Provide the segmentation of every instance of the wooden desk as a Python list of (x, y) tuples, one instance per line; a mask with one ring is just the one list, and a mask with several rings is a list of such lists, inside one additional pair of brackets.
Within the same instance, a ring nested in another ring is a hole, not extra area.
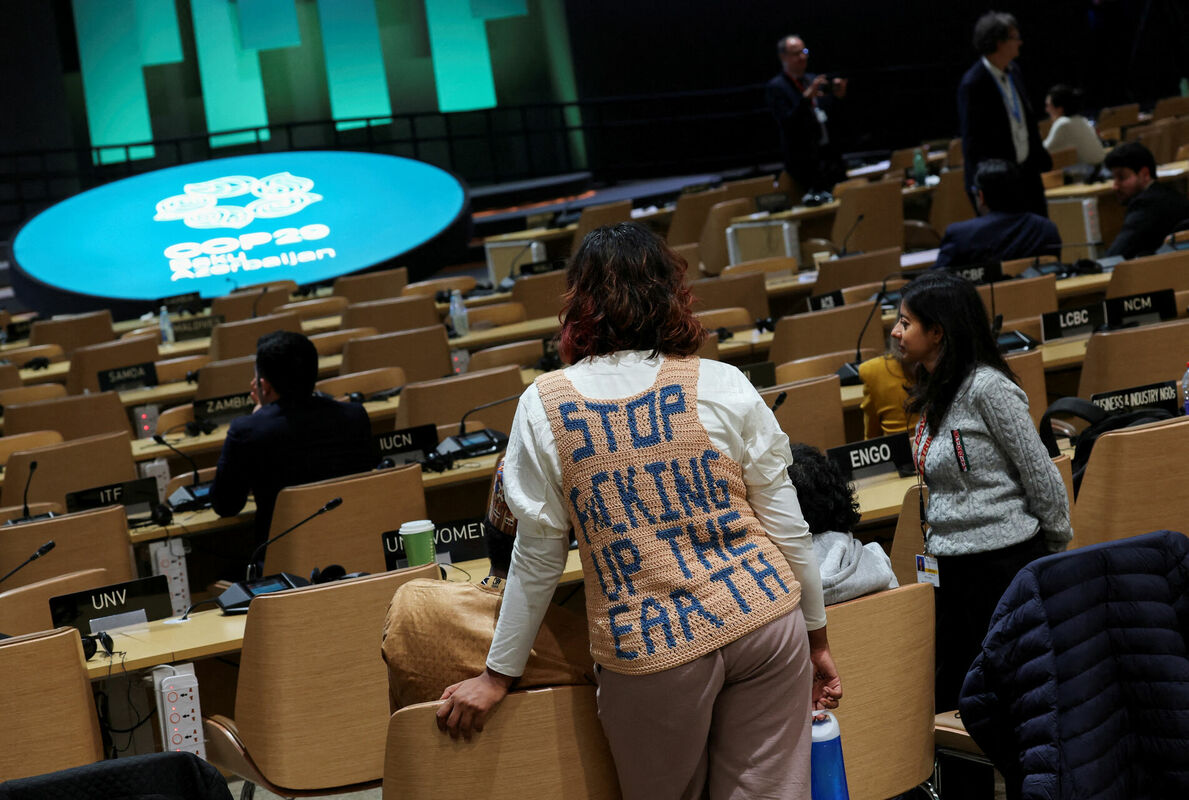
[(116, 656), (109, 657), (100, 652), (86, 663), (88, 675), (92, 681), (120, 675), (124, 671), (146, 669), (163, 664), (192, 660), (236, 652), (241, 650), (247, 615), (224, 615), (219, 609), (195, 612), (186, 622), (173, 623), (162, 620), (110, 631)]

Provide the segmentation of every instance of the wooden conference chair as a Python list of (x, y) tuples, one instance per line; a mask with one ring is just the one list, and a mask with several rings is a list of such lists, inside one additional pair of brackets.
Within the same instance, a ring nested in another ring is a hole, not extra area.
[(1179, 380), (1185, 371), (1186, 345), (1189, 341), (1189, 319), (1171, 321), (1129, 329), (1093, 334), (1087, 342), (1086, 351), (1078, 386), (1078, 396), (1089, 399), (1095, 393), (1144, 385), (1167, 380)]
[(768, 317), (770, 313), (764, 273), (760, 272), (753, 272), (734, 277), (725, 278), (717, 277), (694, 281), (689, 287), (695, 298), (694, 311), (703, 311), (723, 308), (742, 307), (747, 309), (753, 320)]
[(356, 373), (379, 368), (396, 366), (404, 370), (408, 381), (425, 381), (453, 374), (453, 365), (445, 327), (437, 324), (428, 327), (358, 338), (347, 342), (343, 349), (340, 374)]
[(830, 448), (846, 444), (846, 440), (839, 378), (835, 374), (776, 386), (761, 391), (761, 396), (770, 408), (780, 393), (785, 391), (786, 399), (774, 413), (781, 428), (793, 442), (802, 442), (824, 451)]
[(295, 313), (261, 316), (237, 322), (226, 322), (215, 326), (211, 333), (211, 340), (209, 354), (213, 360), (222, 360), (255, 354), (258, 340), (266, 334), (279, 330), (302, 333), (300, 318)]
[[(478, 405), (508, 397), (518, 397), (525, 390), (519, 367), (509, 365), (486, 370), (474, 371), (443, 379), (410, 383), (405, 386), (397, 410), (395, 428), (400, 429), (429, 423), (456, 428), (463, 414)], [(513, 399), (499, 405), (481, 410), (481, 418), (490, 428), (509, 434), (518, 400)]]
[(126, 513), (122, 506), (109, 506), (19, 525), (0, 527), (0, 564), (19, 564), (51, 538), (57, 546), (45, 556), (27, 565), (3, 584), (8, 591), (71, 572), (90, 569), (105, 569), (111, 583), (129, 580), (135, 577), (127, 529)]
[(399, 267), (394, 269), (343, 276), (335, 279), (332, 290), (334, 296), (345, 297), (350, 304), (400, 297), (403, 289), (408, 283), (408, 271), (406, 267)]
[(8, 435), (35, 431), (56, 430), (67, 440), (78, 439), (108, 433), (122, 433), (131, 438), (132, 430), (128, 415), (117, 392), (108, 392), (52, 398), (7, 406), (4, 410), (4, 432)]
[(278, 307), (289, 301), (292, 291), (288, 286), (262, 287), (246, 289), (211, 299), (211, 316), (222, 316), (225, 323), (239, 322), (273, 314)]
[[(894, 181), (880, 181), (851, 189), (841, 196), (831, 232), (831, 240), (839, 249), (845, 245), (848, 250), (868, 252), (886, 248), (903, 246), (904, 230), (903, 200), (899, 183)], [(855, 224), (860, 214), (865, 218), (859, 224)]]
[(420, 328), (440, 324), (441, 320), (433, 297), (422, 295), (370, 301), (350, 304), (342, 313), (341, 328), (371, 327), (382, 333), (388, 333)]
[[(779, 364), (802, 358), (859, 347), (879, 351), (884, 349), (884, 336), (877, 308), (872, 316), (873, 303), (867, 302), (830, 309), (787, 316), (777, 321), (769, 351), (769, 360)], [(870, 316), (872, 322), (863, 327)]]
[(538, 338), (530, 341), (513, 342), (508, 344), (487, 348), (472, 353), (467, 370), (476, 371), (510, 364), (514, 364), (523, 368), (533, 367), (538, 364), (544, 355), (544, 342)]
[(407, 381), (404, 371), (398, 367), (384, 367), (376, 369), (336, 376), (318, 381), (315, 385), (315, 389), (344, 401), (350, 393), (359, 392), (366, 397), (374, 393), (403, 386)]
[(701, 262), (701, 272), (709, 276), (717, 276), (730, 262), (726, 237), (726, 231), (734, 218), (756, 212), (755, 198), (739, 198), (715, 203), (709, 211), (699, 239), (699, 255)]
[(0, 592), (0, 632), (13, 636), (50, 630), (54, 627), (48, 601), (53, 597), (103, 586), (113, 583), (104, 567), (70, 572)]
[(100, 371), (146, 363), (155, 363), (158, 358), (158, 348), (159, 334), (154, 333), (148, 335), (80, 347), (72, 355), (66, 381), (66, 392), (71, 395), (100, 391), (99, 376)]
[[(777, 385), (835, 374), (840, 367), (854, 360), (855, 350), (845, 350), (795, 360), (777, 365), (775, 371)], [(862, 362), (876, 356), (876, 350), (865, 349), (860, 352)]]
[(682, 194), (678, 197), (666, 236), (667, 243), (671, 246), (698, 243), (703, 226), (713, 204), (729, 199), (725, 188)]
[(61, 346), (66, 356), (70, 357), (77, 348), (88, 345), (111, 341), (115, 339), (111, 311), (105, 310), (96, 312), (60, 317), (48, 320), (38, 320), (32, 323), (30, 330), (29, 341), (30, 346), (53, 344)]
[[(107, 433), (14, 452), (8, 458), (0, 494), (4, 505), (16, 505), (22, 502), (25, 487), (28, 482), (28, 498), (30, 502), (52, 502), (64, 505), (66, 493), (137, 478), (137, 473), (131, 451), (129, 437), (126, 433)], [(30, 467), (33, 461), (38, 462), (36, 477), (29, 483)]]
[(340, 316), (348, 305), (346, 298), (331, 295), (324, 297), (285, 303), (278, 306), (274, 309), (274, 313), (296, 313), (303, 322), (311, 320), (329, 317)]
[(813, 292), (816, 296), (848, 287), (874, 283), (878, 285), (889, 275), (900, 271), (901, 248), (897, 246), (822, 262), (818, 269), (818, 277)]
[(515, 280), (511, 293), (511, 300), (523, 304), (528, 319), (557, 318), (561, 311), (567, 286), (566, 272), (562, 270), (556, 270), (539, 275), (521, 276)]
[(596, 205), (589, 205), (583, 208), (578, 220), (571, 247), (571, 256), (576, 252), (587, 234), (599, 227), (630, 221), (632, 205), (630, 199), (616, 202)]
[(433, 297), (440, 291), (452, 292), (456, 289), (465, 295), (474, 290), (477, 284), (476, 279), (469, 275), (459, 275), (425, 280), (407, 284), (401, 291), (401, 296), (426, 296)]

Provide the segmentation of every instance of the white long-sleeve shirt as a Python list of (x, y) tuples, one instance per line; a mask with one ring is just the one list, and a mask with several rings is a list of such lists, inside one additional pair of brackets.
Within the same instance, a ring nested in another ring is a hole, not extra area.
[(1082, 164), (1095, 165), (1101, 164), (1105, 157), (1106, 151), (1095, 130), (1085, 118), (1078, 114), (1071, 117), (1065, 116), (1057, 118), (1053, 123), (1043, 145), (1050, 153), (1070, 147), (1076, 147), (1078, 162)]
[[(488, 667), (504, 675), (521, 675), (539, 625), (563, 571), (568, 556), (570, 521), (562, 487), (562, 468), (550, 424), (534, 384), (521, 396), (508, 443), (504, 472), (506, 501), (519, 524), (500, 616), (487, 661)], [(749, 504), (801, 584), (801, 608), (809, 631), (826, 625), (821, 581), (809, 531), (787, 472), (791, 457), (788, 439), (755, 389), (737, 368), (715, 361), (701, 360), (697, 393), (699, 419), (716, 448), (741, 465)], [(654, 383), (662, 360), (644, 351), (625, 351), (584, 360), (564, 372), (581, 394), (596, 399), (612, 399), (634, 395)]]

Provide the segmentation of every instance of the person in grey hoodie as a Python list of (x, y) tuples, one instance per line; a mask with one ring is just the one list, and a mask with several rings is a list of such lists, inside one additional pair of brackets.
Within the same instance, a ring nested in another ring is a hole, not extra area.
[(890, 559), (878, 543), (863, 544), (855, 539), (850, 531), (860, 520), (859, 507), (852, 488), (837, 465), (812, 446), (795, 442), (791, 447), (793, 460), (787, 471), (797, 494), (802, 513), (809, 527), (822, 581), (825, 603), (829, 605), (898, 586)]
[(899, 317), (892, 332), (905, 362), (913, 365), (915, 382), (909, 391), (908, 411), (921, 414), (912, 438), (918, 474), (929, 489), (925, 551), (937, 559), (938, 585), (936, 593), (937, 663), (936, 704), (937, 710), (955, 709), (962, 682), (980, 647), (996, 604), (1018, 570), (1036, 558), (1062, 549), (1072, 537), (1068, 500), (1064, 484), (1030, 418), (1026, 396), (996, 347), (982, 302), (970, 281), (948, 272), (932, 272), (913, 281), (903, 289)]

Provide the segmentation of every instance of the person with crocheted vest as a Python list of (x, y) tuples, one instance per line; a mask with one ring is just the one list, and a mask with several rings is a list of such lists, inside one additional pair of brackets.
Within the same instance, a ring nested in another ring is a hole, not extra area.
[(583, 565), (589, 636), (599, 684), (599, 713), (626, 800), (665, 797), (809, 798), (810, 710), (837, 707), (842, 687), (829, 650), (820, 577), (809, 533), (788, 475), (790, 445), (771, 412), (738, 368), (693, 357), (706, 333), (691, 312), (692, 298), (684, 283), (685, 264), (662, 240), (636, 223), (599, 228), (585, 238), (569, 269), (560, 351), (570, 368), (540, 377), (520, 398), (505, 460), (506, 498), (520, 525), (501, 612), (484, 673), (445, 689), (438, 726), (456, 737), (477, 731), (523, 670), (532, 642), (564, 567), (572, 527)]

